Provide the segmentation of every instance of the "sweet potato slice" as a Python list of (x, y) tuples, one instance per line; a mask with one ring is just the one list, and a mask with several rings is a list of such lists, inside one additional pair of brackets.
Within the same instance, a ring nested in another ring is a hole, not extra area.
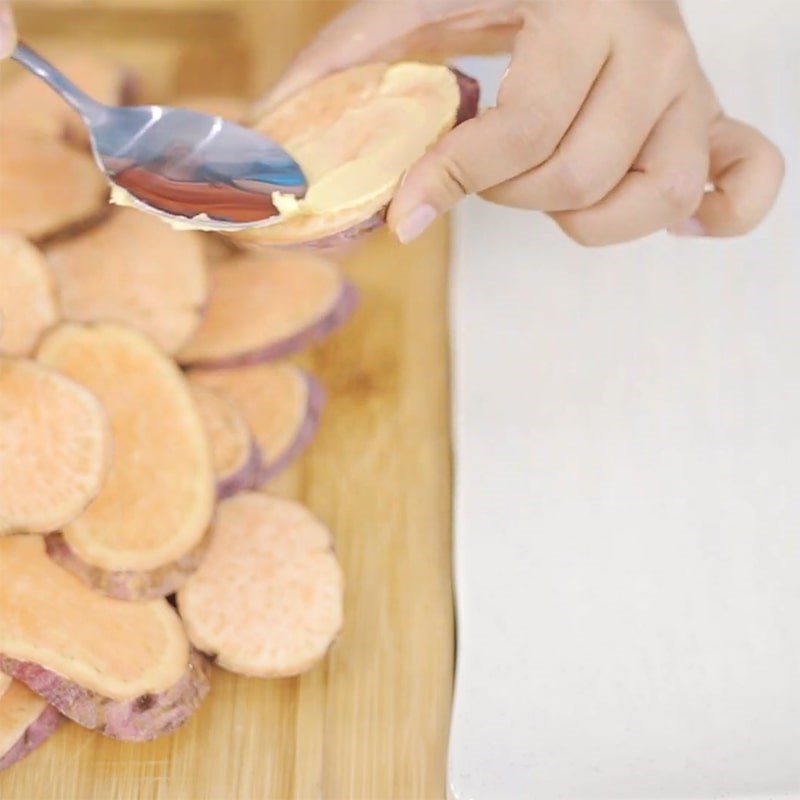
[(174, 231), (155, 218), (131, 209), (118, 209), (106, 221), (74, 238), (52, 246), (47, 252), (56, 281), (59, 301), (65, 318), (81, 322), (116, 322), (128, 325), (148, 335), (167, 353), (174, 353), (188, 341), (199, 324), (208, 291), (205, 257), (198, 233)]
[(108, 472), (111, 448), (111, 434), (106, 414), (95, 396), (71, 380), (32, 361), (0, 357), (0, 535), (18, 532), (42, 533), (55, 529), (74, 520), (98, 494)]
[(89, 155), (82, 153), (55, 139), (25, 131), (4, 130), (0, 134), (0, 229), (16, 231), (33, 240), (38, 240), (86, 222), (106, 212), (107, 183)]
[(255, 485), (262, 486), (295, 459), (312, 439), (317, 428), (324, 399), (322, 387), (315, 379), (294, 365), (281, 363), (256, 365), (225, 370), (192, 370), (191, 377), (196, 383), (219, 393), (233, 402), (242, 414), (260, 449), (262, 462)]
[(239, 123), (244, 118), (249, 106), (248, 102), (243, 98), (229, 95), (184, 95), (176, 98), (172, 105), (216, 116), (220, 116), (228, 120)]
[(289, 195), (277, 194), (274, 198), (282, 219), (267, 226), (237, 232), (232, 236), (247, 241), (277, 245), (332, 245), (381, 225), (387, 206), (404, 172), (450, 128), (477, 113), (478, 87), (474, 80), (443, 66), (407, 62), (392, 65), (372, 64), (355, 67), (325, 78), (303, 90), (261, 119), (255, 126), (284, 145), (302, 167), (309, 180), (308, 194), (300, 201)]
[[(89, 140), (85, 125), (78, 114), (42, 81), (20, 67), (16, 75), (0, 89), (0, 129), (14, 129), (21, 132), (32, 131), (55, 138), (61, 137), (77, 144), (88, 145)], [(45, 53), (77, 86), (99, 102), (115, 105), (133, 102), (135, 94), (135, 78), (131, 70), (115, 61), (97, 54), (72, 48), (50, 48)]]
[(0, 771), (19, 761), (43, 743), (60, 725), (63, 719), (58, 711), (20, 682), (13, 680), (4, 674), (0, 674)]
[(243, 416), (232, 402), (223, 396), (200, 385), (192, 384), (192, 391), (209, 439), (216, 478), (218, 499), (223, 499), (245, 490), (255, 487), (261, 468), (261, 457), (260, 450), (244, 420)]
[(39, 361), (58, 369), (95, 392), (109, 415), (114, 438), (114, 460), (101, 493), (76, 520), (63, 527), (64, 539), (76, 557), (100, 571), (118, 573), (96, 587), (107, 590), (128, 579), (130, 592), (122, 597), (159, 595), (174, 590), (174, 582), (165, 582), (165, 575), (181, 571), (182, 558), (194, 564), (193, 552), (202, 544), (214, 507), (214, 478), (205, 431), (185, 378), (176, 367), (148, 338), (131, 329), (107, 324), (87, 326), (67, 322), (45, 337), (38, 354)]
[(287, 253), (268, 256), (239, 256), (211, 266), (211, 298), (206, 314), (198, 330), (179, 355), (179, 361), (186, 365), (212, 368), (237, 366), (275, 359), (287, 355), (326, 335), (344, 322), (355, 307), (356, 295), (354, 287), (343, 279), (336, 264), (310, 254)]
[(192, 651), (178, 616), (166, 601), (124, 602), (97, 594), (48, 558), (41, 537), (13, 536), (0, 540), (0, 669), (25, 684), (70, 719), (115, 738), (144, 741), (174, 730), (194, 712), (209, 689), (204, 659)]
[(323, 656), (341, 628), (343, 577), (333, 551), (330, 533), (307, 509), (291, 501), (256, 493), (246, 493), (222, 502), (217, 513), (206, 560), (178, 593), (178, 607), (192, 643), (201, 651), (213, 655), (220, 666), (237, 673), (261, 677), (292, 676), (307, 670)]
[(42, 334), (56, 322), (58, 314), (51, 277), (44, 256), (23, 237), (17, 234), (0, 232), (0, 311), (3, 317), (3, 325), (0, 331), (0, 352), (16, 355), (30, 355)]

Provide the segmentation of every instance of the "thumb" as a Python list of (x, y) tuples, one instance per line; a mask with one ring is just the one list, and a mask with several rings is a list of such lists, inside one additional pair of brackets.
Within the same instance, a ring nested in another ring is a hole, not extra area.
[(402, 243), (406, 243), (418, 237), (437, 216), (441, 215), (466, 196), (484, 191), (519, 174), (528, 168), (531, 150), (527, 138), (518, 132), (526, 129), (518, 118), (519, 112), (511, 107), (497, 107), (488, 110), (479, 117), (467, 121), (455, 128), (430, 149), (406, 174), (391, 203), (386, 221)]

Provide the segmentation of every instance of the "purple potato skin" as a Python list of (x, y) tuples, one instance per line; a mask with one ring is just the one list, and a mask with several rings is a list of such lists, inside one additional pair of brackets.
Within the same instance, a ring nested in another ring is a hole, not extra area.
[(176, 730), (194, 713), (209, 690), (209, 664), (203, 655), (192, 649), (186, 672), (178, 682), (161, 693), (144, 695), (127, 701), (116, 701), (84, 688), (39, 665), (0, 656), (0, 669), (23, 683), (46, 700), (62, 714), (75, 722), (112, 738), (129, 741), (148, 741)]
[(204, 555), (207, 545), (207, 536), (199, 545), (176, 561), (152, 571), (108, 571), (87, 563), (73, 551), (61, 533), (56, 532), (48, 535), (45, 540), (48, 555), (58, 564), (69, 571), (93, 589), (113, 598), (127, 601), (162, 598), (174, 593), (198, 567)]
[(52, 706), (48, 706), (39, 716), (25, 731), (22, 737), (15, 743), (13, 747), (0, 757), (0, 771), (13, 765), (28, 755), (50, 737), (60, 726), (64, 720), (61, 714)]
[(261, 450), (255, 440), (251, 439), (250, 451), (247, 459), (243, 465), (236, 471), (217, 479), (217, 499), (220, 501), (253, 488), (256, 483), (261, 472), (263, 459)]
[(300, 455), (312, 440), (318, 428), (322, 411), (325, 401), (325, 393), (321, 384), (309, 374), (304, 374), (308, 387), (308, 399), (305, 417), (293, 441), (285, 451), (270, 462), (264, 462), (253, 488), (262, 488), (267, 482), (275, 477)]
[[(385, 224), (388, 205), (361, 221), (340, 232), (334, 233), (318, 239), (292, 243), (254, 242), (250, 241), (242, 243), (247, 248), (259, 249), (263, 247), (277, 249), (297, 249), (326, 250), (335, 249), (361, 239)], [(451, 67), (451, 71), (456, 77), (460, 92), (460, 103), (456, 115), (454, 127), (476, 116), (478, 112), (480, 96), (480, 86), (477, 80), (456, 69)]]
[(344, 324), (354, 311), (358, 303), (358, 291), (352, 283), (345, 281), (335, 302), (322, 316), (312, 323), (287, 337), (256, 350), (241, 353), (223, 358), (183, 362), (189, 368), (214, 369), (226, 369), (257, 364), (279, 359), (294, 353), (313, 343), (322, 339)]

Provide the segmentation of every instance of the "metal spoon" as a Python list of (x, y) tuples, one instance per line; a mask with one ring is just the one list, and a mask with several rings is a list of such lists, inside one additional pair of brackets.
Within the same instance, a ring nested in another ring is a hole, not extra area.
[(234, 230), (260, 226), (274, 219), (278, 213), (272, 201), (273, 191), (302, 196), (308, 187), (300, 167), (280, 145), (261, 134), (218, 117), (188, 110), (161, 106), (113, 107), (102, 104), (89, 97), (53, 66), (24, 43), (18, 43), (12, 57), (50, 85), (81, 115), (89, 131), (95, 160), (110, 182), (126, 190), (133, 205), (173, 221), (185, 221), (202, 214), (202, 226), (214, 230)]

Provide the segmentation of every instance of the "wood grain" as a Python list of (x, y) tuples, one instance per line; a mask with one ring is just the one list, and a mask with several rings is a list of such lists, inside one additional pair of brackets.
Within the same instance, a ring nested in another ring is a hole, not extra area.
[(401, 249), (384, 232), (374, 237), (344, 265), (362, 292), (362, 303), (351, 324), (302, 360), (325, 382), (329, 398), (319, 437), (300, 463), (279, 479), (273, 490), (304, 500), (332, 528), (347, 581), (344, 631), (324, 663), (301, 678), (279, 681), (248, 680), (216, 670), (210, 699), (187, 726), (170, 737), (144, 745), (115, 742), (69, 724), (32, 756), (0, 775), (1, 800), (267, 800), (423, 800), (443, 797), (453, 661), (453, 619), (450, 577), (450, 478), (448, 362), (446, 309), (448, 242), (447, 226), (440, 224), (413, 246)]

